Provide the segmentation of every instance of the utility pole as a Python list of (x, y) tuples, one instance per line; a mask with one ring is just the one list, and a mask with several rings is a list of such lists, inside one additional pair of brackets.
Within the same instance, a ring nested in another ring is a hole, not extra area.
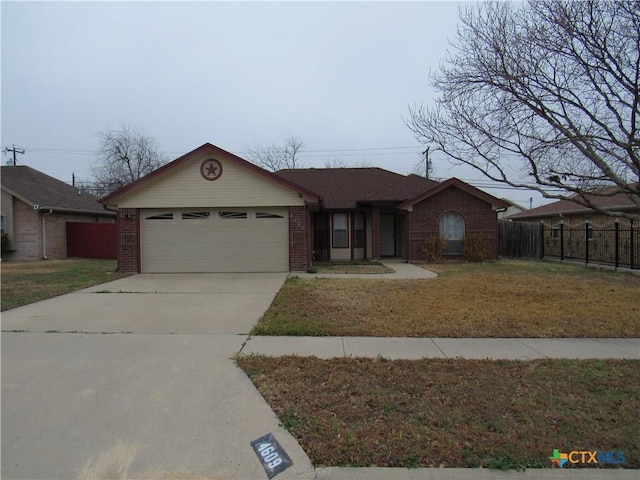
[(5, 147), (5, 152), (12, 152), (13, 154), (13, 166), (16, 166), (17, 162), (16, 161), (16, 155), (17, 153), (22, 154), (26, 153), (24, 149), (17, 149), (14, 144), (13, 146), (12, 144), (12, 148)]
[(430, 147), (426, 147), (426, 150), (422, 153), (425, 157), (425, 176), (428, 180), (429, 178), (430, 170), (430, 166), (429, 151)]

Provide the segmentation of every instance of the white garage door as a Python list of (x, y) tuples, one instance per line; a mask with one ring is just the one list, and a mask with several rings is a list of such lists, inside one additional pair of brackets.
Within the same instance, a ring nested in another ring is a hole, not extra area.
[(142, 210), (142, 240), (141, 244), (142, 271), (149, 273), (189, 272), (280, 272), (289, 270), (288, 210), (284, 208), (234, 208), (220, 209), (195, 208), (183, 209)]

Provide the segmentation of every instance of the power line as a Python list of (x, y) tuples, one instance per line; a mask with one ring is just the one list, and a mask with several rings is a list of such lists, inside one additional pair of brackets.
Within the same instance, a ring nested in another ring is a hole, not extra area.
[(4, 149), (6, 153), (11, 152), (13, 153), (13, 166), (16, 166), (17, 162), (16, 159), (16, 155), (17, 153), (22, 154), (26, 153), (24, 149), (17, 149), (14, 144), (13, 146), (12, 144), (12, 148), (6, 147)]
[[(326, 154), (345, 152), (369, 152), (382, 151), (405, 150), (413, 149), (417, 151), (423, 147), (417, 146), (398, 146), (394, 147), (381, 147), (361, 148), (327, 149), (303, 150), (302, 153), (328, 153)], [(95, 155), (99, 152), (95, 150), (64, 148), (42, 147), (29, 147), (29, 151), (37, 153), (57, 153), (64, 154), (85, 155), (90, 154)], [(180, 155), (186, 153), (185, 151), (163, 151), (162, 154), (173, 154)], [(239, 152), (243, 154), (249, 153), (246, 151)]]

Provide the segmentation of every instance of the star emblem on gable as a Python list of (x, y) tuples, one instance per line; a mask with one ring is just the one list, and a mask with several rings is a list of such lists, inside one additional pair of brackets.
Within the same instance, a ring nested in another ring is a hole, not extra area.
[(216, 180), (221, 176), (222, 172), (222, 166), (218, 160), (212, 159), (206, 159), (201, 165), (200, 170), (201, 174), (205, 179), (210, 180)]

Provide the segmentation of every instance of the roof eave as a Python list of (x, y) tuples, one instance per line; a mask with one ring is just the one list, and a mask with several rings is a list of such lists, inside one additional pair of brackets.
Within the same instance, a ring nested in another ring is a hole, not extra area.
[(31, 200), (16, 192), (10, 188), (5, 185), (2, 185), (2, 189), (4, 190), (11, 195), (17, 198), (23, 202), (33, 207), (36, 203), (37, 202)]
[[(537, 218), (553, 216), (570, 215), (593, 213), (597, 213), (597, 210), (589, 207), (584, 207), (572, 210), (565, 210), (553, 212), (532, 213), (531, 211), (516, 214), (508, 217), (512, 219), (518, 219)], [(616, 210), (624, 211), (637, 209), (636, 205), (621, 205), (623, 206), (602, 207), (601, 210), (609, 211)]]
[(473, 186), (454, 177), (453, 177), (430, 188), (424, 192), (400, 204), (398, 208), (402, 209), (411, 210), (415, 204), (427, 199), (451, 187), (456, 187), (469, 194), (487, 203), (491, 204), (493, 210), (499, 210), (504, 208), (508, 208), (509, 204), (505, 201), (491, 195)]
[(262, 168), (214, 145), (209, 143), (205, 143), (199, 147), (166, 164), (143, 177), (135, 181), (100, 199), (100, 202), (104, 205), (108, 205), (117, 206), (117, 203), (111, 203), (115, 199), (136, 189), (150, 181), (163, 175), (171, 171), (201, 152), (209, 149), (223, 157), (240, 164), (260, 175), (264, 176), (281, 185), (297, 193), (302, 197), (306, 197), (312, 200), (313, 203), (318, 203), (322, 200), (321, 196)]
[(38, 212), (51, 211), (55, 212), (70, 213), (88, 215), (111, 216), (115, 216), (116, 212), (107, 209), (101, 210), (89, 210), (79, 209), (63, 208), (52, 206), (44, 206), (40, 206), (39, 205), (37, 209), (33, 208)]

